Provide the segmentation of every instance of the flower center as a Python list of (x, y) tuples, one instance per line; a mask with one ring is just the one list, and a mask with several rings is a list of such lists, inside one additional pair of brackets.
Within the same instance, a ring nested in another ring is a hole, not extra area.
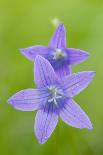
[(54, 86), (50, 86), (49, 88), (48, 86), (48, 90), (50, 94), (50, 98), (49, 96), (48, 101), (48, 102), (52, 103), (51, 102), (55, 104), (56, 105), (59, 103), (57, 102), (59, 98), (60, 100), (62, 98), (62, 94), (61, 90)]
[(61, 59), (66, 57), (66, 53), (61, 49), (57, 48), (57, 50), (56, 48), (53, 54), (53, 59)]

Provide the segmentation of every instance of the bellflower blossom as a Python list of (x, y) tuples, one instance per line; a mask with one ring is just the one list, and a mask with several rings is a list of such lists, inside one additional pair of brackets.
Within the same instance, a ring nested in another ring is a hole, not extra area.
[(45, 46), (39, 45), (26, 48), (20, 49), (21, 53), (27, 58), (32, 61), (34, 61), (36, 56), (39, 55), (43, 56), (45, 58), (50, 62), (53, 67), (55, 71), (59, 76), (60, 77), (70, 74), (71, 71), (70, 66), (73, 65), (77, 64), (85, 60), (89, 57), (89, 54), (79, 49), (71, 48), (67, 48), (66, 45), (66, 35), (65, 28), (63, 24), (60, 24), (54, 33), (52, 37), (48, 46)]
[(12, 96), (8, 101), (8, 103), (14, 107), (15, 109), (25, 111), (33, 111), (38, 110), (35, 120), (35, 124), (34, 128), (35, 134), (38, 140), (41, 144), (45, 143), (51, 135), (55, 128), (58, 122), (58, 118), (60, 117), (65, 123), (73, 127), (78, 128), (83, 128), (92, 129), (92, 125), (88, 117), (85, 113), (80, 107), (72, 98), (73, 97), (78, 94), (88, 86), (88, 85), (92, 80), (96, 72), (92, 71), (88, 71), (78, 72), (78, 73), (65, 76), (62, 80), (59, 79), (52, 66), (47, 59), (44, 58), (40, 56), (37, 56), (35, 60), (35, 66), (34, 70), (35, 82), (37, 86), (37, 89), (32, 89), (32, 88), (24, 90), (21, 91)]

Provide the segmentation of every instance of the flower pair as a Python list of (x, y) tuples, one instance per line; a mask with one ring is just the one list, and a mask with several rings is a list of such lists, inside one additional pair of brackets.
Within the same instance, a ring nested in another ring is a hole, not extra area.
[(78, 94), (88, 86), (88, 85), (92, 80), (96, 72), (92, 71), (87, 71), (79, 72), (75, 74), (71, 74), (71, 71), (70, 66), (81, 62), (88, 58), (89, 54), (81, 50), (70, 48), (66, 48), (66, 38), (65, 29), (63, 24), (60, 24), (54, 34), (50, 42), (48, 47), (44, 46), (35, 46), (28, 48), (21, 49), (22, 54), (23, 54), (29, 59), (33, 61), (35, 60), (34, 73), (34, 78), (37, 88), (38, 89), (32, 89), (32, 88), (24, 90), (21, 91), (12, 96), (8, 101), (9, 105), (10, 104), (16, 109), (24, 111), (31, 111), (38, 110), (35, 120), (35, 126), (34, 128), (36, 137), (41, 144), (45, 143), (51, 135), (55, 128), (58, 122), (59, 117), (67, 124), (77, 128), (85, 128), (92, 129), (92, 125), (88, 117), (85, 113), (80, 107), (72, 98), (73, 97)]

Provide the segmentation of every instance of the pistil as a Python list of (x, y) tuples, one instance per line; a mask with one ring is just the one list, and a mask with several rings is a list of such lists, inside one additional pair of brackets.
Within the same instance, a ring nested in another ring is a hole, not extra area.
[(66, 53), (61, 49), (58, 48), (54, 50), (56, 51), (53, 53), (53, 58), (56, 59), (61, 59), (66, 57)]
[(55, 105), (59, 104), (57, 102), (58, 99), (62, 98), (62, 94), (61, 96), (59, 89), (54, 86), (50, 86), (49, 88), (48, 86), (48, 89), (50, 93), (50, 99), (49, 97), (48, 102), (51, 102), (55, 104)]

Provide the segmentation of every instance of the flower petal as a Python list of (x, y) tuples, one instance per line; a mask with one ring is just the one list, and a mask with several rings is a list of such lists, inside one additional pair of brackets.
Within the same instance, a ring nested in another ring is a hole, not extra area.
[(64, 24), (60, 24), (54, 33), (50, 41), (49, 46), (53, 48), (66, 48), (66, 34)]
[(70, 97), (72, 97), (78, 94), (86, 88), (93, 79), (93, 78), (95, 74), (95, 72), (93, 71), (85, 71), (81, 72), (76, 73), (78, 74), (73, 74), (65, 77), (62, 79), (62, 83), (64, 88), (65, 91), (66, 89), (66, 91)]
[(46, 142), (51, 135), (55, 128), (57, 124), (58, 120), (58, 114), (53, 107), (53, 104), (52, 104), (48, 107), (48, 111), (44, 106), (44, 109), (39, 110), (37, 113), (35, 120), (35, 133), (38, 140), (40, 144), (42, 144)]
[(68, 75), (72, 73), (71, 67), (66, 65), (61, 66), (58, 70), (55, 70), (55, 71), (60, 78), (63, 79), (63, 77)]
[(47, 96), (46, 92), (37, 90), (35, 89), (25, 89), (27, 90), (23, 90), (17, 93), (11, 97), (8, 101), (8, 103), (12, 105), (15, 109), (25, 111), (32, 111), (36, 110), (40, 108), (40, 104), (44, 104), (42, 103), (47, 101)]
[(69, 59), (69, 64), (72, 65), (78, 64), (82, 62), (87, 59), (90, 55), (88, 53), (81, 50), (79, 49), (70, 48), (66, 49)]
[(35, 83), (36, 83), (38, 88), (44, 87), (50, 85), (55, 84), (57, 81), (57, 77), (55, 73), (53, 68), (49, 62), (49, 61), (44, 58), (40, 56), (37, 56), (35, 60), (35, 67), (34, 71), (35, 79)]
[(39, 55), (43, 56), (44, 58), (45, 56), (48, 52), (50, 49), (48, 47), (44, 46), (41, 46), (37, 45), (39, 46), (34, 46), (26, 48), (20, 49), (20, 52), (27, 58), (32, 61), (34, 61), (36, 56)]
[(60, 116), (63, 121), (67, 124), (73, 127), (78, 128), (85, 128), (92, 129), (92, 125), (88, 117), (85, 113), (76, 102), (71, 99), (68, 101), (68, 102), (60, 112)]

